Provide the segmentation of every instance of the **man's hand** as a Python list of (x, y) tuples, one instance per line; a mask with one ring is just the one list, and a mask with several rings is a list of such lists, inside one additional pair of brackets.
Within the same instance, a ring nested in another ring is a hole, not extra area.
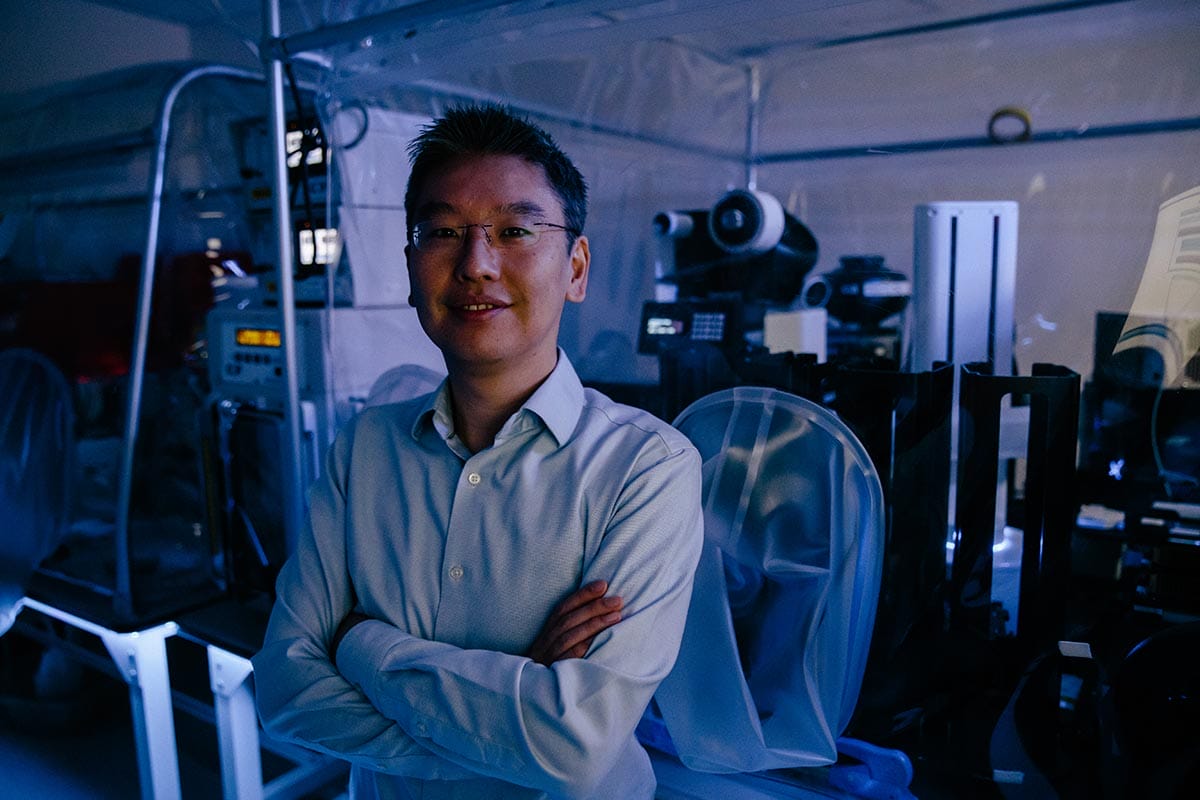
[(535, 661), (546, 666), (563, 659), (583, 657), (596, 635), (618, 622), (623, 602), (619, 596), (604, 596), (608, 586), (605, 580), (591, 582), (569, 595), (554, 608), (527, 655)]

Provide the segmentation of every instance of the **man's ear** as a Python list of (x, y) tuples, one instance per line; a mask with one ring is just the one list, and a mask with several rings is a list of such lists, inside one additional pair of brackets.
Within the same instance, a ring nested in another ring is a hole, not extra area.
[(415, 307), (414, 296), (411, 291), (412, 283), (411, 250), (411, 245), (406, 244), (403, 250), (405, 260), (406, 272), (409, 280), (410, 292), (407, 299), (408, 304)]
[(590, 255), (589, 244), (586, 236), (580, 235), (576, 239), (572, 247), (570, 258), (570, 266), (571, 274), (566, 294), (566, 300), (577, 303), (582, 302), (586, 296), (588, 274), (590, 263)]

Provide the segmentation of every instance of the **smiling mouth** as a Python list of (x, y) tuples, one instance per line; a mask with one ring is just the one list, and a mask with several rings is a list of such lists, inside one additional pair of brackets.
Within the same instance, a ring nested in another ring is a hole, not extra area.
[(473, 304), (466, 304), (460, 307), (462, 310), (470, 312), (485, 311), (500, 308), (499, 305), (488, 303), (475, 303)]

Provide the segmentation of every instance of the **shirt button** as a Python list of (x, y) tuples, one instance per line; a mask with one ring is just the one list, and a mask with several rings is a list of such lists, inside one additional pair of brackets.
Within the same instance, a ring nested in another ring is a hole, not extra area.
[(462, 566), (458, 565), (454, 565), (449, 570), (450, 578), (456, 581), (461, 580), (464, 574), (464, 570)]
[(481, 476), (477, 473), (471, 472), (467, 477), (468, 482), (473, 486), (478, 485), (481, 481)]

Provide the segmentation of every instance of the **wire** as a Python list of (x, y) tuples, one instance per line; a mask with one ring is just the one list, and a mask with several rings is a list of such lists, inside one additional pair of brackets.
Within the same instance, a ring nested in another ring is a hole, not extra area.
[[(1001, 144), (1022, 141), (1028, 141), (1032, 135), (1032, 121), (1028, 110), (1015, 106), (1005, 106), (996, 110), (989, 119), (987, 129), (988, 137), (993, 143)], [(1001, 133), (999, 125), (1006, 120), (1015, 120), (1021, 124), (1021, 128), (1015, 133)]]
[(1172, 499), (1171, 482), (1166, 471), (1158, 443), (1157, 433), (1159, 409), (1164, 392), (1164, 388), (1160, 385), (1156, 392), (1151, 411), (1150, 426), (1150, 441), (1152, 453), (1156, 467), (1157, 474), (1162, 482), (1167, 499)]
[[(330, 144), (342, 150), (350, 150), (357, 146), (365, 137), (369, 128), (369, 114), (364, 103), (356, 100), (342, 105), (337, 109), (337, 113), (345, 111), (352, 111), (361, 114), (361, 124), (355, 135), (346, 142), (331, 141)], [(331, 124), (331, 132), (336, 138), (339, 125)]]
[(311, 128), (304, 112), (298, 85), (291, 64), (285, 62), (284, 67), (295, 108), (295, 113), (301, 136), (299, 151), (299, 168), (301, 178), (299, 182), (303, 195), (306, 218), (315, 235), (316, 222), (314, 216), (309, 187), (309, 177), (307, 160), (309, 152), (321, 146), (319, 134), (310, 141), (309, 130), (317, 130), (315, 121)]

